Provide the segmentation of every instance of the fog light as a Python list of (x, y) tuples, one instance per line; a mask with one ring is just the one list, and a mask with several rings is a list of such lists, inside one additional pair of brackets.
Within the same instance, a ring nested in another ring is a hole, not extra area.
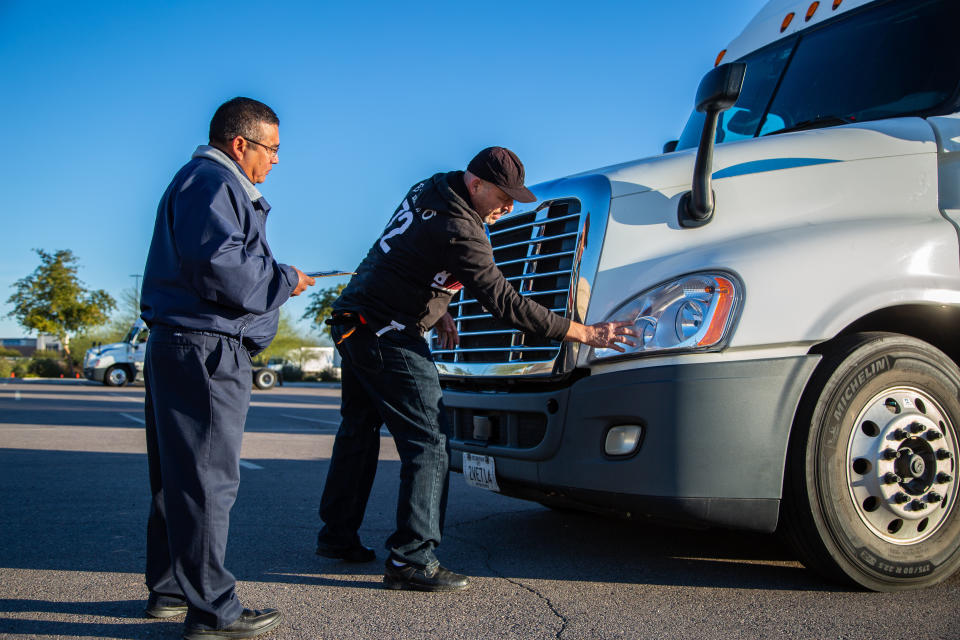
[(643, 430), (642, 426), (638, 425), (618, 425), (610, 428), (606, 435), (604, 449), (606, 454), (612, 456), (622, 456), (629, 455), (635, 452), (640, 443)]

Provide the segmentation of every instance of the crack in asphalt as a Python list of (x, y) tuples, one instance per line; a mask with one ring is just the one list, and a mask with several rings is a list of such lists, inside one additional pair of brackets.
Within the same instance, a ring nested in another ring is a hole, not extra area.
[[(535, 588), (505, 575), (492, 565), (492, 552), (484, 543), (461, 536), (447, 534), (449, 537), (462, 540), (468, 543), (473, 544), (483, 550), (485, 554), (485, 565), (491, 572), (506, 581), (531, 593), (544, 602), (552, 613), (561, 623), (559, 630), (555, 634), (555, 638), (560, 640), (568, 625), (569, 620), (559, 610), (549, 598)], [(522, 509), (513, 511), (490, 514), (483, 517), (451, 524), (447, 528), (454, 528), (464, 525), (483, 521), (502, 516), (507, 513), (518, 513), (526, 511), (530, 511), (534, 509)]]

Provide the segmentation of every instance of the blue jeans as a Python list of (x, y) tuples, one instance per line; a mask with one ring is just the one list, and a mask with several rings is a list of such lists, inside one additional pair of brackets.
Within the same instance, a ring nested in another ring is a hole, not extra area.
[[(324, 524), (319, 537), (328, 544), (349, 546), (359, 541), (358, 534), (376, 471), (379, 450), (381, 425), (385, 424), (393, 437), (400, 457), (400, 483), (395, 532), (385, 542), (392, 558), (432, 570), (439, 563), (433, 551), (440, 544), (448, 490), (449, 449), (446, 421), (438, 375), (426, 342), (421, 338), (393, 330), (379, 337), (363, 325), (338, 346), (342, 359), (342, 420), (334, 445), (319, 512)], [(349, 327), (335, 324), (330, 332), (336, 343)]]

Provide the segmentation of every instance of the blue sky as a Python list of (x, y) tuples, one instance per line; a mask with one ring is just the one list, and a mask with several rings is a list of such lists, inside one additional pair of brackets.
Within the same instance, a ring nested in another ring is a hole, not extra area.
[[(105, 289), (118, 299), (142, 272), (158, 201), (171, 177), (206, 137), (210, 116), (221, 102), (241, 94), (270, 104), (280, 117), (281, 159), (261, 188), (272, 207), (267, 236), (279, 260), (307, 270), (356, 267), (409, 186), (434, 172), (462, 168), (477, 151), (492, 144), (511, 147), (526, 164), (528, 184), (659, 153), (664, 142), (678, 135), (690, 111), (699, 78), (712, 67), (716, 55), (763, 5), (765, 0), (714, 0), (575, 2), (390, 3), (384, 2), (242, 2), (182, 1), (73, 3), (0, 0), (0, 51), (5, 85), (0, 105), (6, 161), (2, 172), (3, 252), (0, 269), (0, 338), (27, 335), (8, 314), (12, 283), (32, 272), (39, 262), (32, 248), (72, 250), (79, 259), (80, 277), (88, 288)], [(299, 318), (307, 301), (305, 294), (287, 306)], [(319, 281), (327, 287), (342, 280)]]

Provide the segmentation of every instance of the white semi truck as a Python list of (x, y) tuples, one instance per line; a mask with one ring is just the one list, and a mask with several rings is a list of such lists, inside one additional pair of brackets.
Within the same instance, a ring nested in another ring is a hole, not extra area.
[[(106, 385), (120, 387), (143, 378), (143, 366), (149, 329), (142, 319), (138, 318), (134, 323), (124, 339), (119, 342), (99, 345), (95, 345), (86, 351), (83, 363), (84, 376), (89, 380), (101, 382)], [(276, 371), (268, 367), (255, 367), (252, 373), (252, 384), (259, 389), (270, 389), (280, 381), (280, 376)]]
[(543, 183), (532, 188), (539, 201), (519, 208), (489, 229), (497, 264), (521, 294), (579, 322), (631, 320), (642, 339), (624, 354), (545, 340), (506, 328), (464, 293), (450, 305), (462, 339), (455, 350), (433, 345), (451, 424), (452, 465), (475, 484), (554, 506), (606, 511), (640, 519), (783, 533), (805, 565), (833, 579), (875, 590), (911, 589), (941, 582), (960, 566), (960, 514), (956, 461), (960, 448), (960, 63), (953, 37), (960, 22), (958, 0), (772, 0), (729, 45), (697, 90), (696, 107), (678, 141), (666, 145), (664, 154)]
[(96, 344), (86, 351), (83, 362), (83, 370), (85, 378), (103, 383), (108, 386), (123, 386), (138, 379), (142, 379), (143, 365), (147, 339), (149, 331), (145, 323), (138, 318), (121, 342), (105, 344)]

